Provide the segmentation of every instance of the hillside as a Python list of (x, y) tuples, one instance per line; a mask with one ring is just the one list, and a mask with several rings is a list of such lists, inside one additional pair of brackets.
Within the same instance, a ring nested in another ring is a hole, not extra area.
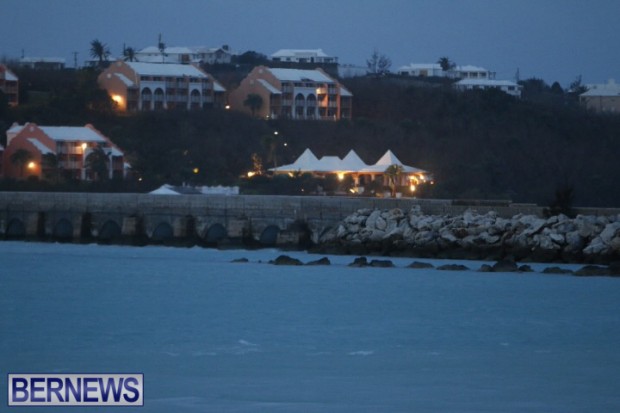
[[(127, 116), (115, 114), (105, 97), (91, 85), (93, 75), (83, 74), (74, 79), (65, 80), (61, 89), (47, 91), (43, 101), (31, 101), (16, 109), (0, 109), (0, 126), (5, 130), (14, 121), (52, 125), (92, 123), (128, 153), (132, 164), (142, 181), (140, 188), (146, 190), (165, 183), (237, 184), (239, 176), (252, 168), (251, 153), (259, 153), (266, 168), (272, 166), (274, 152), (277, 164), (290, 163), (308, 146), (317, 155), (344, 155), (352, 148), (368, 163), (373, 163), (389, 148), (404, 162), (431, 171), (437, 183), (425, 197), (507, 199), (519, 202), (551, 203), (557, 190), (573, 189), (575, 206), (620, 206), (620, 193), (615, 186), (620, 177), (620, 117), (596, 115), (582, 110), (569, 95), (544, 95), (551, 98), (517, 100), (498, 92), (479, 92), (457, 93), (439, 83), (422, 85), (389, 78), (352, 78), (344, 82), (354, 95), (354, 120), (333, 122), (268, 121), (253, 119), (234, 112), (220, 111), (146, 113)], [(268, 139), (277, 129), (279, 138), (273, 150)]]

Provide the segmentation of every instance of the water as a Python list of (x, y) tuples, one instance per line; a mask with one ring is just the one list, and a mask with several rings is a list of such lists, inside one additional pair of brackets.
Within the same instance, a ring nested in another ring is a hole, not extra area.
[[(404, 269), (413, 259), (393, 259), (398, 268), (347, 268), (354, 257), (332, 257), (330, 267), (281, 267), (263, 263), (281, 253), (274, 250), (248, 251), (219, 251), (199, 248), (133, 247), (4, 242), (0, 244), (0, 406), (6, 406), (7, 372), (144, 372), (145, 382), (145, 412), (618, 412), (620, 408), (620, 279), (527, 274), (507, 274)], [(305, 262), (319, 257), (302, 253), (289, 253)], [(99, 408), (71, 408), (71, 412), (105, 411)], [(232, 258), (249, 257), (250, 263), (231, 263)], [(464, 262), (474, 271), (481, 263)], [(25, 412), (29, 409), (11, 408), (14, 412)], [(116, 407), (117, 412), (136, 410)], [(423, 260), (438, 265), (446, 262)]]

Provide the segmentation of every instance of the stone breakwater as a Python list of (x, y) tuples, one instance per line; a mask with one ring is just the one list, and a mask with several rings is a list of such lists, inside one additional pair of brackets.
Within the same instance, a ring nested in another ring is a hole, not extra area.
[(492, 211), (481, 215), (470, 209), (459, 215), (424, 215), (418, 205), (407, 211), (398, 208), (386, 210), (361, 209), (348, 216), (338, 225), (322, 235), (315, 250), (326, 253), (362, 254), (373, 254), (438, 258), (529, 261), (538, 262), (581, 262), (604, 263), (620, 261), (620, 215), (606, 216), (592, 216), (578, 215), (574, 219), (561, 214), (546, 219), (531, 215), (518, 214), (510, 218), (502, 218)]

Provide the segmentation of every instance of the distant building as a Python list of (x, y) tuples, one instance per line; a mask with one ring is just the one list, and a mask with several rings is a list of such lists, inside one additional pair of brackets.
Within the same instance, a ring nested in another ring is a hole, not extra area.
[(154, 46), (147, 47), (135, 53), (136, 61), (147, 63), (164, 63), (187, 64), (230, 64), (233, 54), (227, 45), (221, 47), (209, 48), (203, 46), (195, 47), (168, 47), (164, 48), (163, 53), (158, 47)]
[(444, 77), (452, 79), (487, 79), (491, 80), (495, 78), (495, 73), (481, 67), (470, 65), (456, 66), (446, 71), (443, 70), (440, 64), (436, 63), (412, 63), (409, 65), (399, 67), (397, 73), (404, 76), (421, 77)]
[(19, 82), (18, 78), (6, 65), (0, 64), (0, 89), (5, 95), (7, 99), (10, 106), (17, 106), (19, 103)]
[(605, 84), (591, 84), (586, 86), (588, 90), (579, 96), (581, 102), (586, 108), (597, 112), (620, 113), (620, 85), (616, 83), (612, 78)]
[[(21, 179), (33, 176), (45, 179), (59, 172), (68, 179), (87, 180), (96, 179), (95, 172), (89, 168), (86, 161), (89, 155), (98, 148), (101, 148), (108, 158), (107, 170), (108, 178), (123, 178), (125, 174), (125, 164), (123, 152), (113, 144), (111, 140), (89, 124), (83, 127), (67, 126), (39, 126), (34, 123), (27, 123), (21, 126), (15, 122), (7, 132), (7, 146), (3, 155), (4, 176)], [(12, 155), (20, 149), (26, 150), (30, 157), (28, 161), (17, 164), (11, 161)], [(54, 155), (57, 165), (52, 165), (45, 161), (44, 155)]]
[(468, 78), (457, 81), (454, 85), (455, 88), (462, 91), (467, 90), (481, 90), (496, 89), (515, 97), (520, 98), (521, 94), (522, 86), (514, 82), (505, 80), (475, 79)]
[(320, 69), (308, 70), (281, 68), (270, 68), (263, 66), (258, 66), (243, 80), (238, 88), (230, 93), (229, 100), (232, 109), (252, 114), (252, 109), (243, 103), (251, 93), (261, 96), (262, 101), (261, 107), (255, 108), (255, 114), (260, 117), (327, 120), (350, 119), (352, 112), (352, 94), (344, 86)]
[(430, 63), (426, 64), (424, 63), (418, 64), (412, 63), (409, 65), (400, 67), (397, 71), (397, 74), (405, 76), (422, 77), (446, 77), (447, 73), (443, 71), (440, 65), (435, 63)]
[(22, 57), (19, 61), (19, 65), (22, 67), (26, 67), (31, 69), (40, 70), (38, 69), (56, 70), (60, 70), (65, 68), (66, 59), (58, 57)]
[(211, 75), (192, 65), (133, 62), (126, 62), (118, 60), (111, 65), (99, 75), (98, 80), (100, 87), (106, 89), (121, 111), (126, 111), (130, 112), (169, 109), (197, 109), (211, 107), (223, 107), (225, 89)]
[(275, 62), (311, 63), (328, 64), (334, 64), (338, 62), (338, 58), (330, 56), (324, 53), (322, 49), (281, 49), (271, 55), (271, 60)]

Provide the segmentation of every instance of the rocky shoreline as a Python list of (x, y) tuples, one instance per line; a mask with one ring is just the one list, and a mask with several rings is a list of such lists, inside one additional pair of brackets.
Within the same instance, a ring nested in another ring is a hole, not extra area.
[(321, 235), (319, 241), (312, 251), (327, 254), (402, 256), (426, 258), (461, 259), (495, 261), (506, 260), (516, 262), (552, 262), (608, 264), (620, 261), (620, 215), (608, 216), (593, 216), (579, 215), (575, 218), (559, 215), (548, 218), (520, 214), (509, 218), (503, 218), (493, 211), (481, 215), (471, 209), (454, 216), (425, 215), (418, 205), (409, 210), (395, 209), (386, 210), (361, 209), (343, 219), (340, 224)]

